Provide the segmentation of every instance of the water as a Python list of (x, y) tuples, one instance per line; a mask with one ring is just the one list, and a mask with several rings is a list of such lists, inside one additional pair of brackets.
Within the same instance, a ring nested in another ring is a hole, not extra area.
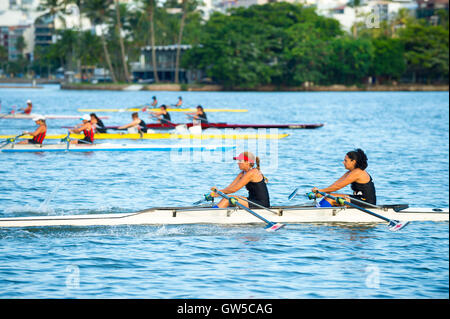
[[(449, 298), (449, 223), (414, 222), (398, 233), (389, 232), (385, 225), (346, 225), (308, 224), (290, 225), (275, 233), (267, 233), (259, 226), (226, 226), (210, 225), (164, 226), (66, 227), (0, 229), (0, 298)], [(307, 192), (313, 186), (326, 187), (344, 173), (342, 161), (346, 152), (357, 147), (364, 149), (369, 157), (369, 171), (375, 182), (379, 204), (408, 203), (414, 207), (448, 207), (449, 191), (449, 92), (308, 93), (182, 92), (183, 99), (188, 106), (201, 104), (207, 107), (247, 108), (249, 113), (208, 113), (210, 120), (234, 123), (327, 123), (319, 130), (291, 130), (288, 138), (258, 146), (263, 172), (268, 178), (272, 205), (290, 205), (287, 197), (298, 185)], [(132, 212), (153, 206), (174, 206), (191, 205), (213, 186), (224, 187), (239, 173), (230, 151), (212, 160), (179, 161), (174, 154), (162, 152), (99, 152), (87, 153), (0, 154), (0, 216), (5, 217), (32, 215), (49, 215)], [(78, 114), (77, 108), (120, 108), (146, 103), (156, 94), (161, 103), (175, 103), (181, 92), (130, 92), (62, 91), (56, 86), (47, 86), (43, 89), (0, 89), (1, 112), (13, 105), (23, 106), (27, 99), (33, 100), (35, 113)], [(34, 128), (34, 122), (23, 120), (0, 120), (0, 134), (15, 134)], [(126, 124), (130, 118), (130, 113), (110, 113), (106, 125)], [(65, 133), (59, 126), (78, 124), (76, 120), (51, 120), (48, 133)], [(184, 114), (172, 113), (173, 122), (186, 122)], [(152, 141), (127, 143), (176, 143), (172, 141)], [(295, 203), (307, 203), (306, 197), (297, 196)]]

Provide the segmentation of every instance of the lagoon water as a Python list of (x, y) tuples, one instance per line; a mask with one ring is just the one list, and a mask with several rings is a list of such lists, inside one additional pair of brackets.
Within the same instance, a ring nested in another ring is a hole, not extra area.
[[(196, 106), (249, 109), (248, 113), (208, 113), (209, 121), (235, 123), (327, 123), (318, 130), (289, 130), (290, 136), (280, 140), (238, 145), (238, 150), (221, 154), (178, 154), (167, 152), (122, 152), (14, 154), (0, 153), (0, 217), (131, 212), (155, 206), (190, 206), (213, 186), (225, 187), (239, 171), (231, 156), (245, 147), (252, 148), (261, 156), (263, 173), (268, 177), (272, 205), (304, 204), (309, 201), (299, 196), (291, 203), (287, 198), (293, 189), (300, 186), (306, 193), (313, 186), (326, 187), (344, 173), (342, 161), (347, 151), (357, 148), (365, 150), (369, 159), (368, 171), (374, 178), (379, 204), (407, 203), (414, 207), (449, 207), (449, 92), (356, 92), (292, 93), (220, 92), (137, 92), (63, 91), (57, 86), (46, 86), (42, 89), (0, 89), (1, 113), (15, 105), (23, 107), (27, 98), (33, 101), (35, 112), (43, 114), (80, 114), (76, 108), (121, 108), (144, 104), (156, 94), (160, 103), (172, 104), (181, 93), (187, 106)], [(400, 232), (390, 232), (384, 224), (362, 225), (292, 224), (275, 233), (268, 233), (259, 225), (239, 226), (201, 225), (167, 226), (62, 227), (0, 229), (0, 298), (351, 298), (449, 298), (449, 227), (448, 223), (413, 222)], [(35, 127), (33, 121), (0, 119), (0, 134), (17, 134)], [(110, 116), (105, 125), (125, 124), (130, 120), (130, 112), (103, 113)], [(66, 132), (61, 126), (78, 124), (77, 120), (49, 120), (49, 134)], [(120, 140), (113, 143), (193, 143), (189, 141), (158, 140), (136, 141)], [(181, 113), (172, 113), (173, 122), (184, 122), (188, 119)], [(234, 141), (214, 140), (207, 143), (229, 143)]]

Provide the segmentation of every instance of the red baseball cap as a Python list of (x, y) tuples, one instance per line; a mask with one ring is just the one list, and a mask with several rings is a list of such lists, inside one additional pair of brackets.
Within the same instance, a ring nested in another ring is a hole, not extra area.
[(250, 163), (254, 164), (255, 162), (255, 155), (250, 152), (242, 152), (244, 153), (240, 153), (239, 156), (235, 157), (232, 158), (235, 160), (243, 160)]

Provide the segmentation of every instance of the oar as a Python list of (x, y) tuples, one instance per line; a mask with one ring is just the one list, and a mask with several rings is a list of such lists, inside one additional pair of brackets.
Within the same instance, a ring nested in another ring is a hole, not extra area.
[(384, 216), (375, 213), (359, 206), (345, 200), (341, 197), (336, 197), (326, 193), (317, 191), (319, 192), (316, 192), (322, 195), (322, 196), (330, 198), (336, 201), (338, 204), (343, 205), (347, 205), (355, 208), (361, 211), (376, 217), (385, 221), (388, 222), (388, 226), (389, 230), (393, 231), (397, 231), (403, 228), (410, 223), (408, 221), (404, 222), (403, 222), (396, 220), (392, 220)]
[(19, 135), (11, 138), (5, 139), (7, 140), (3, 142), (4, 144), (5, 145), (1, 145), (0, 148), (2, 148), (10, 144), (15, 142), (16, 140), (22, 136), (27, 135), (23, 133)]
[(240, 203), (234, 198), (230, 197), (226, 195), (222, 192), (216, 189), (213, 189), (213, 191), (222, 197), (230, 201), (231, 204), (236, 205), (250, 213), (259, 219), (265, 222), (268, 225), (264, 228), (268, 231), (275, 231), (285, 226), (284, 224), (271, 222), (253, 211)]

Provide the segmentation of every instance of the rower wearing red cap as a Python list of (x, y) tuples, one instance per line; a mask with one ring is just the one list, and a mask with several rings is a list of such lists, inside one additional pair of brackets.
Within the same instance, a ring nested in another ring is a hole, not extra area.
[(33, 136), (33, 138), (29, 140), (24, 140), (17, 143), (20, 144), (42, 144), (45, 138), (47, 130), (47, 126), (45, 121), (45, 117), (40, 115), (38, 115), (32, 119), (39, 126), (34, 132), (24, 131), (23, 134), (27, 134)]
[[(230, 185), (220, 191), (225, 194), (232, 194), (238, 191), (245, 186), (249, 193), (248, 200), (264, 207), (270, 207), (270, 201), (267, 186), (267, 180), (261, 172), (260, 169), (260, 159), (250, 152), (242, 152), (239, 156), (232, 158), (238, 161), (238, 166), (241, 171)], [(230, 196), (238, 200), (238, 202), (247, 207), (252, 208), (257, 208), (257, 206), (253, 205), (240, 197), (241, 196)], [(229, 200), (223, 199), (214, 207), (221, 208), (225, 208), (229, 206)], [(214, 198), (219, 196), (214, 190), (218, 187), (212, 187), (213, 192), (210, 195)]]
[(86, 114), (81, 118), (82, 122), (82, 125), (69, 130), (70, 133), (73, 133), (77, 134), (81, 132), (83, 132), (83, 133), (85, 137), (83, 139), (79, 140), (75, 139), (70, 141), (71, 144), (93, 144), (94, 140), (94, 128), (90, 121), (91, 117), (87, 114)]

